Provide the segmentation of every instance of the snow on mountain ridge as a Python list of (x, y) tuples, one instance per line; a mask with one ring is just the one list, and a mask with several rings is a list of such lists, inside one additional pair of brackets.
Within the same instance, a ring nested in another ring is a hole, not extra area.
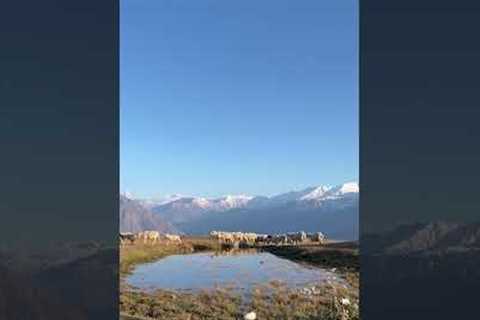
[(250, 196), (242, 195), (228, 195), (222, 198), (213, 200), (215, 202), (221, 207), (230, 209), (233, 208), (238, 208), (246, 206), (254, 197)]
[(309, 194), (303, 197), (299, 200), (307, 202), (315, 206), (321, 206), (324, 202), (329, 201), (343, 199), (352, 199), (359, 191), (358, 182), (349, 182), (333, 187), (325, 187), (323, 188), (319, 187)]
[(302, 190), (289, 192), (270, 197), (258, 196), (251, 196), (243, 194), (235, 195), (228, 195), (216, 198), (196, 197), (191, 197), (177, 195), (171, 196), (160, 201), (150, 200), (143, 200), (143, 203), (148, 204), (149, 207), (161, 207), (167, 205), (178, 209), (185, 208), (191, 209), (196, 208), (204, 210), (223, 211), (234, 209), (244, 208), (248, 206), (256, 206), (258, 198), (262, 198), (262, 205), (276, 206), (292, 202), (320, 203), (324, 200), (329, 200), (343, 197), (348, 194), (359, 192), (358, 182), (348, 182), (334, 187), (321, 185), (316, 187), (310, 187)]
[(184, 198), (186, 198), (186, 196), (178, 194), (172, 194), (174, 195), (170, 195), (163, 197), (156, 198), (140, 199), (136, 199), (141, 202), (142, 205), (150, 209), (156, 206), (163, 205)]
[(201, 197), (197, 198), (193, 198), (192, 203), (193, 204), (194, 204), (201, 208), (205, 209), (209, 207), (210, 205), (210, 201), (205, 198)]
[(341, 186), (340, 191), (342, 194), (349, 193), (358, 193), (359, 191), (359, 186), (357, 182), (349, 182), (345, 183)]
[(323, 197), (326, 193), (332, 189), (332, 187), (328, 186), (320, 186), (316, 188), (311, 192), (306, 195), (302, 196), (299, 200), (312, 200), (317, 199)]

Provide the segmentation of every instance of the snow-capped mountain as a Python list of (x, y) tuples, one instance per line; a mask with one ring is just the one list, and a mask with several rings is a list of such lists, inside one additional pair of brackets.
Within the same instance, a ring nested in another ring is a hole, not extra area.
[(219, 199), (215, 199), (213, 202), (216, 207), (220, 210), (227, 210), (237, 208), (241, 208), (247, 206), (254, 197), (253, 196), (241, 195), (228, 195), (224, 197)]
[(316, 188), (311, 192), (301, 198), (301, 200), (316, 200), (329, 199), (336, 198), (344, 196), (348, 194), (355, 194), (359, 192), (358, 183), (354, 182), (349, 182), (347, 183), (333, 187), (325, 186), (321, 186)]
[(146, 199), (137, 199), (143, 206), (150, 209), (156, 206), (162, 205), (181, 199), (185, 197), (185, 196), (178, 194), (172, 194), (174, 195), (170, 195), (163, 197), (154, 198)]
[(332, 188), (327, 186), (320, 186), (313, 189), (313, 190), (300, 198), (300, 200), (316, 200), (324, 198), (325, 196)]
[(212, 199), (201, 197), (184, 197), (152, 207), (153, 212), (161, 216), (168, 221), (175, 223), (181, 223), (198, 217), (209, 212), (222, 212), (234, 209), (246, 207), (252, 198), (254, 197), (242, 195), (229, 195), (224, 197)]
[(295, 202), (299, 203), (303, 202), (318, 205), (322, 203), (322, 201), (342, 198), (357, 195), (359, 191), (358, 182), (349, 182), (335, 187), (327, 186), (310, 187), (299, 191), (294, 191), (270, 197), (262, 196), (234, 195), (229, 195), (218, 198), (191, 197), (176, 195), (160, 200), (141, 200), (145, 206), (153, 208), (157, 212), (162, 212), (169, 208), (189, 210), (196, 210), (227, 211), (232, 209), (245, 208), (252, 208), (269, 206), (273, 207)]
[(333, 187), (318, 187), (308, 194), (303, 197), (299, 200), (305, 202), (309, 205), (316, 206), (334, 205), (335, 206), (341, 205), (342, 206), (351, 202), (358, 202), (358, 198), (359, 190), (358, 183), (354, 182), (349, 182), (347, 183)]
[(159, 200), (142, 200), (142, 204), (163, 220), (171, 224), (179, 230), (190, 233), (205, 233), (214, 228), (219, 229), (226, 228), (240, 230), (263, 232), (267, 233), (272, 232), (293, 231), (302, 229), (314, 231), (332, 231), (337, 238), (354, 239), (358, 234), (358, 196), (359, 192), (358, 183), (354, 182), (350, 182), (337, 186), (318, 186), (290, 192), (270, 197), (263, 196), (229, 195), (217, 198), (173, 196)]

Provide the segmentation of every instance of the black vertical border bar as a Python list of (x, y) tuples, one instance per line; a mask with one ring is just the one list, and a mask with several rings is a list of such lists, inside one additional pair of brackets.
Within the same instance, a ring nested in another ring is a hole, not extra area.
[(480, 218), (479, 180), (480, 175), (480, 46), (477, 35), (480, 28), (480, 1), (415, 0), (387, 1), (366, 0), (360, 2), (360, 189), (361, 317), (368, 320), (385, 319), (468, 319), (478, 313), (477, 300), (480, 283)]
[(1, 2), (0, 7), (0, 178), (0, 319), (118, 319), (119, 296), (118, 257), (119, 118), (119, 1), (115, 0), (20, 0)]

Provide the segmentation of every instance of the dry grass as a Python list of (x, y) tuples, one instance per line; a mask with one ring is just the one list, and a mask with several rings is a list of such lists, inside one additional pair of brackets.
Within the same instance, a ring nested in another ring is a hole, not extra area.
[(182, 293), (163, 290), (159, 290), (151, 294), (131, 291), (125, 292), (121, 295), (120, 304), (120, 310), (127, 315), (138, 317), (144, 317), (156, 319), (189, 320), (215, 319), (232, 320), (237, 319), (239, 314), (239, 307), (241, 304), (241, 298), (227, 291), (218, 290), (211, 292), (205, 292), (194, 294)]
[(175, 254), (183, 254), (202, 251), (215, 250), (219, 250), (219, 244), (215, 241), (211, 240), (206, 237), (193, 237), (184, 240), (182, 244), (169, 243), (164, 241), (153, 245), (140, 243), (132, 245), (126, 245), (120, 249), (120, 274), (123, 276), (131, 272), (135, 265), (154, 261), (167, 256)]
[[(258, 319), (299, 320), (312, 320), (316, 319), (327, 320), (355, 320), (359, 319), (358, 308), (358, 290), (352, 290), (352, 288), (345, 288), (339, 285), (325, 285), (315, 286), (315, 293), (306, 294), (301, 291), (281, 286), (276, 286), (273, 291), (268, 288), (264, 289), (260, 288), (254, 289), (250, 309), (255, 311), (258, 315)], [(348, 301), (348, 305), (341, 302)]]
[(185, 246), (169, 245), (153, 245), (135, 244), (137, 245), (126, 246), (120, 250), (120, 273), (122, 276), (131, 272), (135, 265), (149, 262), (157, 260), (166, 256), (178, 253), (188, 252), (189, 248)]
[[(347, 244), (331, 244), (326, 246), (293, 246), (273, 248), (263, 248), (274, 254), (301, 263), (307, 263), (315, 266), (336, 268), (338, 273), (346, 280), (348, 286), (325, 284), (317, 286), (319, 291), (314, 294), (308, 294), (273, 283), (268, 286), (259, 286), (253, 289), (248, 300), (233, 291), (219, 289), (197, 293), (186, 293), (164, 290), (158, 290), (153, 293), (140, 292), (131, 289), (123, 282), (121, 286), (120, 307), (124, 319), (214, 320), (212, 319), (228, 320), (243, 319), (243, 314), (250, 311), (256, 311), (257, 319), (288, 320), (359, 320), (358, 309), (358, 250), (355, 245)], [(205, 237), (186, 238), (181, 245), (170, 244), (146, 245), (142, 244), (124, 247), (120, 251), (120, 269), (122, 277), (131, 272), (136, 264), (157, 260), (168, 255), (220, 249), (218, 243)]]
[[(318, 286), (318, 293), (306, 295), (297, 290), (287, 288), (282, 286), (260, 287), (253, 289), (252, 296), (248, 301), (231, 292), (217, 289), (213, 291), (194, 294), (160, 290), (151, 294), (141, 292), (129, 291), (123, 293), (121, 297), (120, 308), (123, 313), (134, 317), (151, 319), (190, 320), (204, 320), (214, 319), (229, 320), (242, 319), (245, 312), (256, 311), (258, 319), (279, 320), (358, 320), (358, 291), (338, 286), (325, 286)], [(343, 303), (344, 299), (348, 300), (348, 305)]]
[(332, 269), (334, 268), (341, 273), (359, 273), (359, 267), (358, 244), (351, 242), (347, 242), (345, 243), (331, 243), (320, 246), (316, 245), (282, 246), (273, 246), (263, 248), (267, 251), (281, 257), (301, 263), (305, 263), (319, 267)]

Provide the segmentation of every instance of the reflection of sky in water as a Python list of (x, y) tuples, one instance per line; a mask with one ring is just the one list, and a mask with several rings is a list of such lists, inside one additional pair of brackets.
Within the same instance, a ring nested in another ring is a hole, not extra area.
[(276, 280), (290, 286), (294, 286), (317, 283), (335, 275), (323, 269), (306, 267), (288, 260), (282, 259), (265, 252), (231, 255), (217, 255), (210, 252), (185, 255), (178, 255), (170, 256), (152, 263), (145, 264), (138, 266), (127, 280), (129, 284), (142, 289), (153, 289), (158, 288), (184, 290), (194, 290), (228, 286), (247, 289), (256, 284), (260, 284)]

